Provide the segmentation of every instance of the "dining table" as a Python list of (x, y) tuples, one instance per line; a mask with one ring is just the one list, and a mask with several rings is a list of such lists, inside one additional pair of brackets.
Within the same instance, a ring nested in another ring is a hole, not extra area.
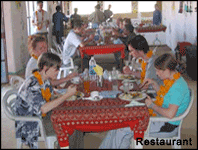
[(85, 55), (85, 54), (89, 56), (96, 55), (107, 54), (111, 54), (119, 52), (121, 52), (121, 71), (123, 66), (123, 61), (125, 57), (125, 45), (123, 44), (106, 44), (104, 45), (89, 45), (82, 47), (79, 48), (80, 54), (82, 59), (81, 60), (81, 64), (82, 70), (84, 70), (83, 65), (83, 59)]
[[(137, 140), (138, 137), (143, 139), (144, 133), (147, 129), (149, 121), (150, 116), (149, 115), (148, 109), (146, 105), (141, 106), (125, 107), (131, 101), (121, 99), (117, 96), (113, 98), (107, 97), (102, 99), (98, 101), (85, 100), (81, 98), (77, 100), (71, 101), (66, 101), (61, 104), (57, 107), (52, 110), (51, 119), (60, 147), (69, 147), (69, 136), (73, 134), (75, 130), (83, 132), (102, 132), (121, 128), (130, 127), (131, 131), (134, 131), (134, 140)], [(90, 81), (90, 92), (95, 91), (100, 91), (98, 92), (107, 91), (112, 91), (112, 81), (107, 80), (103, 80), (103, 87), (98, 87), (96, 81)], [(77, 87), (77, 90), (84, 93), (86, 97), (90, 96), (90, 93), (86, 93), (85, 91), (83, 82), (80, 82)], [(122, 86), (122, 80), (118, 80), (118, 87)]]

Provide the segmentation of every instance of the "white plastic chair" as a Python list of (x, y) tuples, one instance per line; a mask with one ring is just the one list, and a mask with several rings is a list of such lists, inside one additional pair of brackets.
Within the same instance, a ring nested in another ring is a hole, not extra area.
[[(149, 124), (147, 130), (144, 134), (144, 139), (148, 139), (149, 140), (158, 138), (159, 140), (163, 139), (164, 140), (169, 139), (174, 140), (181, 139), (181, 129), (183, 120), (188, 114), (192, 106), (194, 97), (194, 92), (191, 88), (190, 90), (190, 93), (191, 99), (188, 107), (185, 112), (181, 115), (177, 117), (175, 117), (171, 119), (169, 119), (165, 117), (150, 117)], [(149, 135), (149, 131), (151, 122), (160, 122), (158, 121), (163, 122), (176, 121), (180, 121), (180, 123), (178, 129), (178, 134), (176, 135), (170, 135), (170, 137), (166, 138), (162, 137), (164, 138), (156, 137), (152, 137)], [(132, 138), (131, 148), (143, 148), (143, 146), (141, 145), (135, 145), (136, 141), (133, 139)], [(175, 149), (181, 149), (181, 145), (173, 144), (172, 143), (172, 148)]]
[[(29, 116), (15, 116), (13, 112), (12, 111), (11, 107), (13, 103), (16, 98), (18, 91), (17, 89), (11, 89), (7, 91), (6, 91), (3, 96), (2, 100), (3, 110), (7, 117), (12, 120), (15, 121), (35, 121), (39, 123), (39, 124), (41, 135), (38, 140), (39, 141), (44, 141), (45, 143), (46, 148), (53, 149), (54, 149), (55, 145), (55, 144), (57, 140), (56, 134), (53, 135), (52, 133), (47, 133), (42, 119), (36, 116), (35, 117)], [(17, 149), (21, 149), (22, 147), (22, 143), (20, 138), (17, 138)]]
[[(64, 64), (60, 67), (59, 72), (57, 76), (57, 79), (61, 79), (59, 78), (64, 77), (62, 78), (66, 77), (68, 75), (70, 70), (73, 69), (74, 69), (74, 63), (72, 58), (70, 58), (67, 64)], [(63, 75), (62, 77), (62, 73), (63, 71)]]
[[(62, 65), (59, 70), (59, 72), (57, 76), (57, 79), (60, 79), (61, 77), (63, 77), (63, 78), (67, 76), (68, 73), (69, 75), (69, 70), (72, 69), (74, 69), (74, 63), (72, 58), (69, 58), (68, 61), (63, 61), (68, 63), (64, 64), (62, 64)], [(55, 40), (53, 40), (53, 42), (57, 50), (55, 50), (52, 48), (50, 49), (52, 53), (53, 53), (57, 54), (61, 59), (63, 63), (62, 52), (63, 52), (63, 51), (60, 45), (55, 42)], [(63, 72), (63, 76), (62, 76), (62, 72)], [(62, 46), (63, 48), (63, 45)]]
[(10, 80), (10, 84), (13, 88), (18, 89), (19, 89), (21, 85), (22, 85), (25, 80), (26, 79), (21, 78), (23, 77), (18, 76), (14, 75), (16, 76), (12, 76)]

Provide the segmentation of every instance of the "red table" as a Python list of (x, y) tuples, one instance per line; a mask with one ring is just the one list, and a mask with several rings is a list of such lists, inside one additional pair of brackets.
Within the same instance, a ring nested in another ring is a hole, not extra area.
[[(84, 132), (101, 132), (119, 128), (130, 127), (134, 132), (134, 139), (139, 138), (144, 138), (144, 131), (146, 131), (149, 121), (150, 116), (149, 115), (148, 108), (145, 106), (127, 107), (123, 107), (130, 102), (118, 99), (120, 98), (105, 98), (99, 101), (80, 100), (65, 102), (60, 105), (52, 111), (51, 120), (55, 131), (57, 135), (58, 140), (60, 147), (64, 147), (69, 146), (68, 137), (70, 133), (70, 135), (75, 131), (73, 130), (78, 130)], [(103, 90), (111, 89), (110, 85), (112, 84), (108, 81), (104, 81), (103, 88), (97, 87), (95, 82), (91, 82), (91, 89), (100, 91)], [(84, 91), (80, 85), (77, 87), (83, 91)]]
[(135, 30), (137, 33), (148, 32), (155, 32), (164, 31), (165, 32), (167, 27), (163, 25), (161, 27), (160, 25), (158, 26), (144, 27), (139, 27), (135, 28)]
[[(121, 66), (122, 69), (123, 65), (123, 60), (125, 57), (125, 45), (123, 44), (111, 44), (107, 45), (94, 46), (90, 46), (80, 47), (79, 49), (81, 56), (82, 60), (83, 59), (85, 54), (87, 54), (89, 56), (99, 54), (108, 54), (112, 53), (121, 52), (121, 59), (122, 57)], [(83, 60), (81, 63), (82, 69), (83, 71)]]

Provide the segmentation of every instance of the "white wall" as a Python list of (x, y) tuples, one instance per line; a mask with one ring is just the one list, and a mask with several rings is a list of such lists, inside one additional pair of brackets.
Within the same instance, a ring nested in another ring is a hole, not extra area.
[(22, 1), (20, 10), (16, 6), (16, 5), (15, 1), (5, 1), (3, 2), (4, 8), (5, 27), (6, 39), (7, 51), (8, 71), (10, 73), (15, 73), (21, 70), (23, 70), (26, 65), (29, 58), (29, 54), (27, 48), (27, 29), (26, 10), (25, 3), (26, 2)]
[[(178, 13), (179, 9), (179, 5), (180, 5), (179, 1), (174, 1), (175, 3), (175, 8), (173, 11), (173, 1), (163, 1), (162, 4), (162, 23), (167, 26), (166, 35), (166, 44), (174, 51), (175, 48), (177, 44), (177, 42), (187, 41), (188, 42), (193, 43), (195, 42), (195, 38), (197, 35), (197, 12), (195, 12), (195, 7), (197, 7), (197, 3), (196, 1), (192, 1), (192, 8), (193, 12), (192, 13), (188, 13), (184, 11), (182, 12), (184, 13)], [(184, 33), (186, 33), (186, 38), (185, 40)], [(184, 5), (186, 3), (185, 1)]]

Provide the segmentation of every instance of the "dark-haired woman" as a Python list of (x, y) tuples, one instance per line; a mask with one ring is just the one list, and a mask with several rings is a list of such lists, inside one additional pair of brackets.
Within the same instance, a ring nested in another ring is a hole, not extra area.
[[(177, 69), (178, 64), (173, 55), (169, 54), (164, 54), (155, 60), (154, 64), (157, 74), (163, 81), (163, 85), (159, 86), (157, 82), (151, 79), (145, 79), (144, 82), (148, 81), (148, 84), (152, 84), (157, 93), (156, 101), (154, 101), (148, 96), (145, 103), (149, 109), (150, 116), (161, 116), (165, 117), (170, 118), (181, 115), (187, 108), (189, 104), (190, 100), (190, 92), (188, 86), (186, 82)], [(106, 137), (101, 144), (100, 148), (106, 148), (110, 149), (112, 148), (116, 149), (123, 148), (128, 149), (130, 146), (131, 140), (133, 136), (133, 131), (131, 131), (130, 127), (122, 128), (123, 129), (113, 130), (109, 131)], [(152, 137), (160, 137), (165, 138), (179, 134), (178, 133), (178, 126), (180, 121), (170, 122), (151, 122), (149, 133)]]
[[(76, 93), (76, 87), (71, 85), (70, 87), (69, 85), (67, 92), (63, 95), (58, 98), (52, 100), (51, 96), (53, 95), (53, 89), (50, 84), (49, 80), (54, 79), (56, 79), (61, 63), (61, 59), (56, 55), (52, 53), (44, 53), (39, 56), (38, 61), (38, 70), (34, 70), (33, 74), (28, 78), (25, 80), (18, 92), (18, 94), (15, 102), (12, 106), (13, 112), (18, 116), (32, 116), (45, 117), (48, 112), (62, 103), (68, 98)], [(38, 122), (30, 121), (31, 122), (21, 121), (17, 121), (15, 125), (16, 133), (16, 138), (21, 138), (21, 141), (26, 144), (31, 148), (38, 148), (38, 144), (39, 128)]]
[[(141, 79), (141, 82), (142, 84), (145, 78), (149, 78), (153, 79), (159, 83), (157, 84), (162, 84), (162, 80), (159, 79), (156, 74), (154, 67), (154, 62), (157, 57), (154, 53), (153, 50), (149, 50), (149, 48), (147, 40), (141, 35), (136, 35), (132, 40), (131, 38), (128, 42), (129, 55), (131, 55), (135, 58), (140, 58), (142, 59), (141, 66), (141, 71), (138, 70), (134, 71), (130, 70), (129, 66), (125, 66), (123, 69), (123, 72), (127, 74), (131, 74), (136, 76), (136, 77)], [(146, 85), (145, 88), (147, 87), (148, 88)]]

